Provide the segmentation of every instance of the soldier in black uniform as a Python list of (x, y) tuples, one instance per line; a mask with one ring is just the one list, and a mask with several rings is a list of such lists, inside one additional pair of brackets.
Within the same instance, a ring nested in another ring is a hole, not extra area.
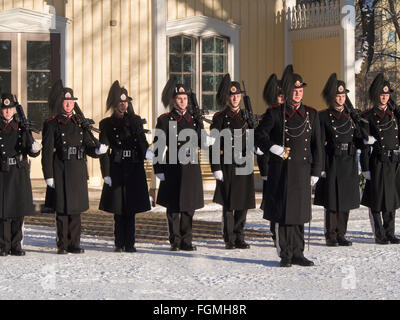
[[(279, 105), (284, 103), (284, 97), (283, 92), (281, 88), (281, 81), (277, 79), (276, 74), (272, 74), (267, 81), (265, 85), (263, 93), (263, 97), (269, 108)], [(265, 154), (257, 154), (257, 161), (261, 176), (263, 180), (263, 191), (266, 187), (266, 185), (268, 178), (268, 169), (269, 153)], [(275, 247), (276, 245), (276, 233), (275, 222), (270, 221), (270, 230)], [(263, 196), (261, 205), (260, 209), (264, 210), (265, 202), (264, 196)], [(264, 214), (264, 219), (268, 220)], [(261, 116), (264, 117), (265, 113)]]
[(76, 98), (74, 97), (73, 90), (69, 88), (64, 88), (60, 80), (54, 84), (49, 96), (49, 106), (52, 113), (56, 115), (44, 122), (43, 133), (42, 169), (47, 186), (45, 203), (46, 207), (53, 209), (56, 213), (57, 243), (57, 254), (78, 253), (85, 252), (80, 246), (81, 222), (81, 213), (89, 209), (88, 188), (88, 174), (86, 156), (96, 157), (107, 152), (108, 147), (104, 145), (98, 145), (89, 131), (88, 123), (74, 112)]
[(264, 193), (265, 201), (264, 214), (271, 221), (276, 221), (277, 237), (276, 243), (279, 255), (281, 259), (280, 266), (289, 267), (293, 264), (304, 266), (314, 266), (313, 262), (304, 257), (304, 223), (311, 220), (311, 186), (317, 182), (321, 172), (321, 160), (322, 152), (321, 147), (319, 118), (316, 110), (302, 104), (303, 89), (306, 85), (300, 75), (288, 72), (282, 80), (282, 87), (285, 98), (284, 104), (268, 109), (266, 113), (255, 132), (255, 138), (256, 146), (260, 148), (263, 153), (270, 153), (267, 184)]
[(360, 127), (360, 114), (355, 110), (347, 96), (348, 91), (343, 81), (337, 80), (337, 76), (335, 72), (330, 77), (327, 82), (323, 91), (323, 96), (328, 108), (319, 113), (321, 128), (321, 139), (323, 147), (323, 159), (321, 179), (317, 183), (316, 187), (314, 204), (324, 206), (325, 210), (325, 236), (327, 246), (350, 246), (353, 244), (345, 238), (350, 210), (358, 208), (360, 204), (358, 165), (357, 149), (363, 148), (363, 138)]
[(32, 190), (30, 179), (30, 170), (27, 156), (36, 157), (40, 154), (41, 144), (28, 137), (31, 133), (24, 127), (16, 115), (16, 102), (11, 94), (2, 94), (1, 101), (0, 130), (0, 194), (1, 198), (0, 205), (0, 256), (6, 256), (9, 254), (22, 257), (25, 253), (21, 246), (23, 235), (22, 229), (25, 216), (33, 215), (35, 210), (33, 205)]
[[(204, 207), (202, 175), (199, 160), (198, 149), (202, 126), (188, 110), (188, 97), (192, 92), (183, 85), (177, 84), (175, 80), (170, 79), (164, 89), (162, 100), (165, 107), (173, 104), (173, 110), (160, 116), (157, 121), (156, 130), (161, 130), (166, 139), (165, 144), (158, 146), (160, 138), (156, 135), (154, 141), (155, 152), (154, 165), (154, 171), (160, 183), (157, 199), (157, 204), (167, 208), (167, 213), (170, 247), (171, 251), (185, 250), (190, 252), (197, 249), (192, 243), (192, 222), (195, 210)], [(193, 140), (187, 137), (185, 141), (178, 140), (179, 133), (185, 129), (191, 129), (196, 135)], [(182, 161), (182, 155), (189, 161)], [(162, 156), (166, 148), (165, 157)], [(162, 157), (164, 161), (159, 161)]]
[(212, 148), (210, 148), (210, 157), (211, 169), (216, 180), (216, 186), (213, 201), (223, 206), (223, 236), (226, 249), (246, 249), (250, 248), (249, 244), (244, 241), (244, 230), (248, 208), (249, 209), (255, 208), (255, 201), (254, 178), (253, 171), (249, 174), (243, 175), (237, 174), (237, 169), (246, 166), (235, 162), (234, 155), (234, 130), (237, 129), (241, 130), (242, 144), (242, 154), (245, 155), (247, 147), (246, 132), (249, 128), (245, 113), (240, 107), (240, 102), (242, 98), (242, 91), (239, 83), (235, 81), (232, 82), (228, 73), (223, 79), (219, 87), (217, 97), (218, 104), (224, 109), (214, 115), (210, 130), (216, 129), (220, 134), (222, 130), (227, 129), (231, 132), (232, 141), (231, 158), (227, 160), (223, 152), (227, 152), (225, 145), (225, 138), (220, 140), (219, 163), (214, 162)]
[(110, 146), (108, 153), (100, 158), (101, 167), (104, 183), (99, 209), (114, 214), (115, 252), (135, 252), (135, 219), (136, 213), (149, 211), (151, 209), (144, 163), (144, 158), (152, 158), (152, 152), (147, 150), (149, 146), (145, 136), (142, 119), (133, 112), (132, 99), (125, 88), (121, 88), (119, 82), (115, 81), (110, 90), (107, 101), (107, 111), (111, 109), (113, 113), (110, 117), (103, 119), (100, 123), (100, 143)]
[(363, 126), (370, 136), (365, 142), (366, 146), (362, 151), (360, 159), (363, 174), (367, 181), (361, 202), (364, 205), (370, 208), (370, 217), (376, 244), (398, 244), (400, 240), (395, 237), (395, 211), (400, 207), (399, 184), (400, 179), (399, 166), (400, 157), (399, 150), (399, 121), (400, 115), (399, 108), (390, 103), (390, 95), (393, 91), (390, 86), (389, 82), (385, 80), (383, 74), (378, 74), (371, 85), (369, 92), (369, 97), (374, 107), (364, 112), (361, 116), (368, 121), (368, 125), (363, 123)]

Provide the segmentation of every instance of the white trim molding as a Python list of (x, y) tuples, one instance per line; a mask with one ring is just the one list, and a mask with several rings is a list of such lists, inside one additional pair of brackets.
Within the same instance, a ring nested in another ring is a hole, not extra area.
[(312, 28), (308, 29), (296, 30), (292, 30), (290, 33), (291, 39), (292, 41), (303, 40), (317, 39), (333, 37), (339, 37), (340, 35), (340, 26), (327, 26), (329, 27)]
[(0, 11), (0, 32), (15, 33), (60, 33), (61, 66), (60, 67), (61, 77), (66, 85), (69, 81), (67, 63), (66, 59), (68, 48), (66, 44), (68, 39), (67, 25), (72, 21), (64, 17), (60, 17), (55, 15), (54, 7), (49, 6), (49, 13), (45, 13), (22, 8), (16, 8)]
[(217, 35), (229, 38), (229, 50), (228, 55), (230, 56), (228, 70), (233, 79), (239, 79), (239, 71), (240, 33), (240, 25), (230, 23), (217, 19), (205, 16), (195, 16), (187, 18), (170, 21), (166, 23), (166, 36), (171, 36), (183, 34), (200, 37), (210, 35)]

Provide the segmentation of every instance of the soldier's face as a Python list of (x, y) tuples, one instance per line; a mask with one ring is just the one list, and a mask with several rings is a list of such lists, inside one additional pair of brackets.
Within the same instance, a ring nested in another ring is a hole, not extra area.
[(277, 103), (279, 104), (283, 104), (284, 102), (284, 95), (282, 94), (280, 94), (277, 99)]
[(343, 106), (346, 100), (346, 94), (338, 94), (337, 93), (336, 98), (335, 100), (337, 105), (339, 106)]
[(303, 88), (296, 88), (295, 90), (294, 88), (293, 95), (292, 99), (295, 104), (296, 102), (296, 104), (301, 102), (303, 98), (303, 94), (304, 94)]
[(12, 108), (3, 108), (1, 109), (2, 113), (2, 115), (7, 121), (11, 120), (14, 115), (16, 111), (16, 108), (14, 107)]
[(188, 104), (188, 96), (185, 94), (180, 94), (175, 97), (175, 106), (182, 110), (185, 110), (187, 108)]
[(380, 97), (380, 101), (382, 105), (386, 105), (388, 102), (390, 98), (390, 94), (381, 94)]
[(242, 96), (242, 94), (238, 93), (240, 94), (234, 94), (229, 96), (229, 103), (231, 107), (236, 108), (239, 106)]
[(71, 114), (74, 108), (75, 102), (74, 100), (64, 100), (63, 103), (63, 107), (64, 113), (69, 114), (67, 115)]
[(118, 106), (117, 110), (120, 114), (124, 114), (127, 111), (128, 107), (128, 102), (120, 102)]

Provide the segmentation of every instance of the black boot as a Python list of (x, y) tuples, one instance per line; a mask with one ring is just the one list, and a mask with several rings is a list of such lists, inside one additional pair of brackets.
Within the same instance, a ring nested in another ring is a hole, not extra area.
[(238, 241), (240, 242), (236, 242), (235, 247), (239, 249), (249, 249), (250, 247), (250, 245), (244, 241)]
[(191, 244), (183, 244), (185, 245), (181, 245), (180, 249), (186, 251), (195, 251), (197, 250), (196, 246), (195, 246)]
[(352, 242), (350, 241), (349, 241), (343, 237), (338, 237), (337, 241), (338, 241), (339, 246), (352, 246)]
[(312, 266), (316, 265), (312, 261), (307, 259), (304, 257), (296, 257), (292, 258), (292, 263), (296, 265), (304, 266), (309, 267), (307, 266)]
[(86, 251), (82, 248), (78, 247), (76, 248), (69, 248), (67, 251), (70, 253), (77, 254), (81, 254), (85, 252)]
[(10, 254), (14, 256), (25, 256), (26, 252), (24, 250), (20, 249), (11, 249)]
[(57, 254), (63, 255), (68, 254), (68, 251), (63, 248), (58, 248), (57, 250)]
[(230, 250), (234, 249), (236, 248), (234, 244), (229, 242), (225, 243), (225, 249)]
[(394, 236), (390, 236), (392, 237), (388, 237), (388, 241), (392, 244), (398, 244), (400, 243), (400, 239), (399, 239)]
[(286, 258), (282, 258), (280, 262), (280, 267), (292, 267), (292, 263), (290, 259)]
[(338, 241), (330, 239), (326, 239), (326, 245), (329, 247), (335, 247), (339, 246), (339, 245)]

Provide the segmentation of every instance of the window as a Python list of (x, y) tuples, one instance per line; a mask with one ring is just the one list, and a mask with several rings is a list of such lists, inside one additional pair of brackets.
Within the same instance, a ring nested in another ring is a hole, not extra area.
[(169, 38), (169, 73), (170, 77), (175, 77), (179, 83), (191, 88), (196, 88), (195, 75), (195, 65), (196, 61), (195, 50), (195, 39), (190, 37), (184, 36), (177, 36)]
[(201, 74), (202, 82), (202, 107), (207, 110), (212, 111), (216, 111), (216, 94), (220, 83), (223, 77), (227, 72), (227, 62), (228, 58), (227, 51), (227, 40), (219, 37), (202, 38), (202, 70)]
[(41, 129), (44, 121), (50, 117), (47, 100), (50, 89), (51, 91), (52, 82), (57, 79), (52, 79), (52, 60), (51, 56), (52, 52), (50, 38), (49, 41), (33, 40), (27, 40), (24, 45), (26, 49), (26, 66), (25, 63), (23, 69), (26, 81), (26, 95), (24, 96), (27, 107), (27, 117), (35, 123), (35, 127)]
[(228, 39), (218, 36), (196, 37), (191, 37), (184, 35), (168, 37), (168, 50), (169, 54), (168, 67), (169, 78), (176, 77), (177, 81), (193, 89), (197, 94), (201, 107), (212, 112), (217, 110), (216, 101), (216, 95), (219, 84), (223, 77), (228, 71)]
[[(49, 92), (54, 81), (60, 78), (60, 39), (59, 34), (49, 34), (17, 33), (0, 33), (0, 84), (1, 92), (8, 92), (17, 95), (19, 102), (23, 107), (27, 117), (34, 122), (37, 129), (42, 129), (43, 123), (49, 116), (49, 112), (47, 100)], [(19, 73), (22, 77), (17, 77)]]

